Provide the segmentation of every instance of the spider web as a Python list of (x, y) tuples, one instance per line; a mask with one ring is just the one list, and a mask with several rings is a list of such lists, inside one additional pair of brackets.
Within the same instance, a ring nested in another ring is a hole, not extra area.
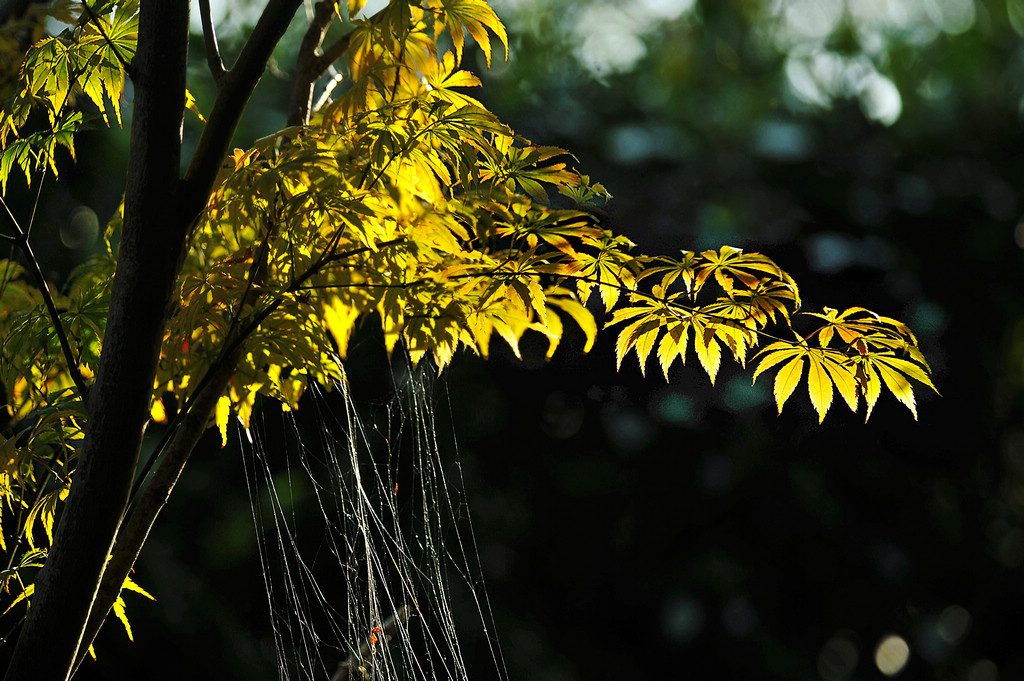
[[(243, 458), (274, 638), (279, 678), (284, 681), (313, 679), (330, 681), (468, 679), (469, 673), (457, 630), (473, 622), (486, 641), (499, 680), (507, 679), (493, 630), (493, 620), (481, 576), (481, 567), (464, 494), (457, 450), (442, 457), (436, 430), (433, 377), (427, 369), (410, 370), (393, 367), (394, 395), (383, 404), (356, 406), (346, 376), (328, 392), (311, 384), (302, 411), (315, 419), (312, 424), (295, 413), (284, 413), (284, 443), (270, 445), (263, 411), (251, 424), (251, 441), (241, 437)], [(304, 501), (294, 503), (304, 489), (311, 491)], [(455, 616), (470, 608), (476, 618)], [(274, 474), (284, 458), (284, 471)]]

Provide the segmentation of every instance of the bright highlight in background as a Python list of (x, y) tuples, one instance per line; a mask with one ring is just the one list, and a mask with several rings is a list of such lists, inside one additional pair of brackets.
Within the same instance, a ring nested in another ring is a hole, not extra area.
[(889, 635), (882, 639), (875, 651), (875, 664), (882, 673), (888, 676), (894, 676), (903, 670), (909, 659), (909, 647), (906, 641), (897, 635)]

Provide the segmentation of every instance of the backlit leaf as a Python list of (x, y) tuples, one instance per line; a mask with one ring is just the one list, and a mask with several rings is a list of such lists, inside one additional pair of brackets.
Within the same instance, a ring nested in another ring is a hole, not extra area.
[(227, 445), (227, 427), (230, 413), (231, 403), (231, 398), (227, 395), (223, 395), (218, 400), (215, 410), (215, 423), (221, 435), (222, 447)]
[(808, 390), (811, 402), (819, 417), (819, 423), (821, 423), (831, 405), (833, 397), (833, 387), (832, 380), (825, 366), (820, 351), (812, 350), (806, 355), (808, 368), (807, 372)]
[(791, 359), (779, 369), (775, 380), (773, 392), (777, 405), (780, 414), (785, 403), (793, 392), (801, 379), (804, 363), (804, 359), (801, 355)]
[(694, 348), (700, 362), (709, 376), (712, 384), (714, 384), (721, 364), (721, 347), (715, 339), (715, 331), (713, 326), (703, 326), (694, 319), (693, 325), (694, 331)]

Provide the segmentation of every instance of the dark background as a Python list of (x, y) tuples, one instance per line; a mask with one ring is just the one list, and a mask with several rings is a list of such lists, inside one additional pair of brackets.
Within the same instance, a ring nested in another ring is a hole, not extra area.
[[(653, 370), (643, 379), (632, 356), (616, 374), (611, 333), (583, 356), (581, 334), (570, 334), (551, 363), (542, 361), (546, 342), (526, 343), (523, 362), (500, 350), (487, 362), (464, 353), (435, 384), (439, 430), (447, 452), (456, 440), (488, 590), (510, 679), (565, 681), (626, 678), (812, 680), (880, 679), (873, 651), (887, 634), (904, 638), (912, 653), (899, 678), (980, 681), (1024, 678), (1024, 401), (1022, 130), (1024, 99), (1024, 8), (1015, 0), (773, 2), (749, 0), (506, 1), (494, 5), (509, 23), (513, 60), (487, 71), (471, 52), (486, 84), (478, 96), (514, 129), (539, 143), (563, 146), (613, 194), (609, 222), (650, 254), (731, 244), (768, 254), (797, 279), (807, 308), (861, 306), (905, 320), (917, 332), (943, 397), (919, 390), (919, 421), (890, 396), (883, 396), (868, 423), (839, 403), (820, 427), (802, 389), (777, 416), (767, 376), (751, 388), (750, 371), (727, 365), (713, 387), (695, 360), (673, 368), (668, 384)], [(144, 553), (135, 575), (159, 600), (128, 599), (137, 643), (128, 644), (114, 622), (96, 643), (101, 656), (85, 678), (276, 678), (266, 605), (238, 450), (218, 448), (215, 435), (198, 451)], [(122, 188), (124, 143), (111, 134), (80, 142), (80, 163), (49, 199), (39, 237), (49, 267), (58, 271), (79, 256), (56, 240), (56, 230), (78, 203), (109, 216)], [(369, 330), (357, 339), (349, 364), (355, 399), (380, 400), (392, 380), (377, 338)], [(239, 146), (280, 126), (287, 88), (268, 73)], [(465, 637), (475, 678), (496, 676), (469, 617)], [(213, 100), (199, 83), (191, 87), (201, 105)], [(197, 42), (195, 78), (205, 78)]]

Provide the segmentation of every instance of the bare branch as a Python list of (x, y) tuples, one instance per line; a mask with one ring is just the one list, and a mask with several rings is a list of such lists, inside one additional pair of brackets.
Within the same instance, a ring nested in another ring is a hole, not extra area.
[(183, 180), (182, 211), (194, 220), (206, 204), (218, 172), (223, 162), (240, 118), (256, 86), (265, 70), (269, 59), (303, 0), (270, 0), (235, 63), (222, 80), (213, 108)]
[[(242, 331), (235, 333), (237, 317), (233, 321), (220, 355), (199, 382), (194, 392), (170, 425), (149, 463), (163, 456), (152, 479), (118, 534), (115, 548), (103, 576), (75, 663), (76, 669), (81, 663), (109, 613), (149, 534), (190, 456), (206, 429), (217, 402), (224, 391), (242, 355), (244, 342), (279, 303), (275, 301)], [(257, 302), (259, 296), (253, 286), (263, 282), (270, 241), (274, 228), (271, 224), (249, 272), (248, 283), (238, 303), (238, 309)], [(139, 475), (138, 485), (143, 482), (148, 472), (148, 467)], [(135, 497), (138, 487), (133, 487), (130, 497)]]
[[(291, 98), (289, 125), (306, 125), (312, 110), (313, 91), (317, 79), (326, 72), (328, 68), (342, 57), (349, 49), (353, 33), (350, 31), (328, 47), (322, 54), (318, 54), (329, 27), (333, 9), (337, 4), (337, 0), (326, 2), (322, 1), (317, 4), (313, 19), (304, 37), (299, 53)], [(369, 18), (369, 23), (375, 23), (382, 18), (387, 8), (384, 8)]]
[(316, 68), (317, 76), (322, 75), (328, 68), (332, 64), (337, 61), (349, 50), (352, 34), (351, 32), (343, 36), (324, 51), (316, 60)]
[(201, 389), (170, 441), (164, 458), (138, 504), (119, 532), (112, 556), (105, 569), (75, 661), (74, 670), (80, 665), (121, 591), (125, 578), (129, 575), (155, 521), (170, 495), (190, 455), (206, 430), (209, 419), (234, 370), (241, 353), (240, 344), (230, 356), (224, 357), (204, 378), (205, 387)]
[(215, 28), (213, 24), (209, 0), (199, 0), (199, 6), (205, 45), (207, 62), (215, 82), (219, 87), (227, 72), (221, 57)]
[(292, 92), (288, 125), (305, 125), (308, 121), (312, 99), (313, 88), (316, 80), (323, 71), (318, 71), (318, 52), (337, 9), (338, 0), (320, 0), (315, 6), (313, 17), (301, 43), (298, 55)]
[(331, 79), (326, 83), (324, 88), (312, 109), (313, 111), (317, 111), (328, 103), (332, 95), (337, 86), (342, 82), (343, 78), (342, 73), (335, 73)]

